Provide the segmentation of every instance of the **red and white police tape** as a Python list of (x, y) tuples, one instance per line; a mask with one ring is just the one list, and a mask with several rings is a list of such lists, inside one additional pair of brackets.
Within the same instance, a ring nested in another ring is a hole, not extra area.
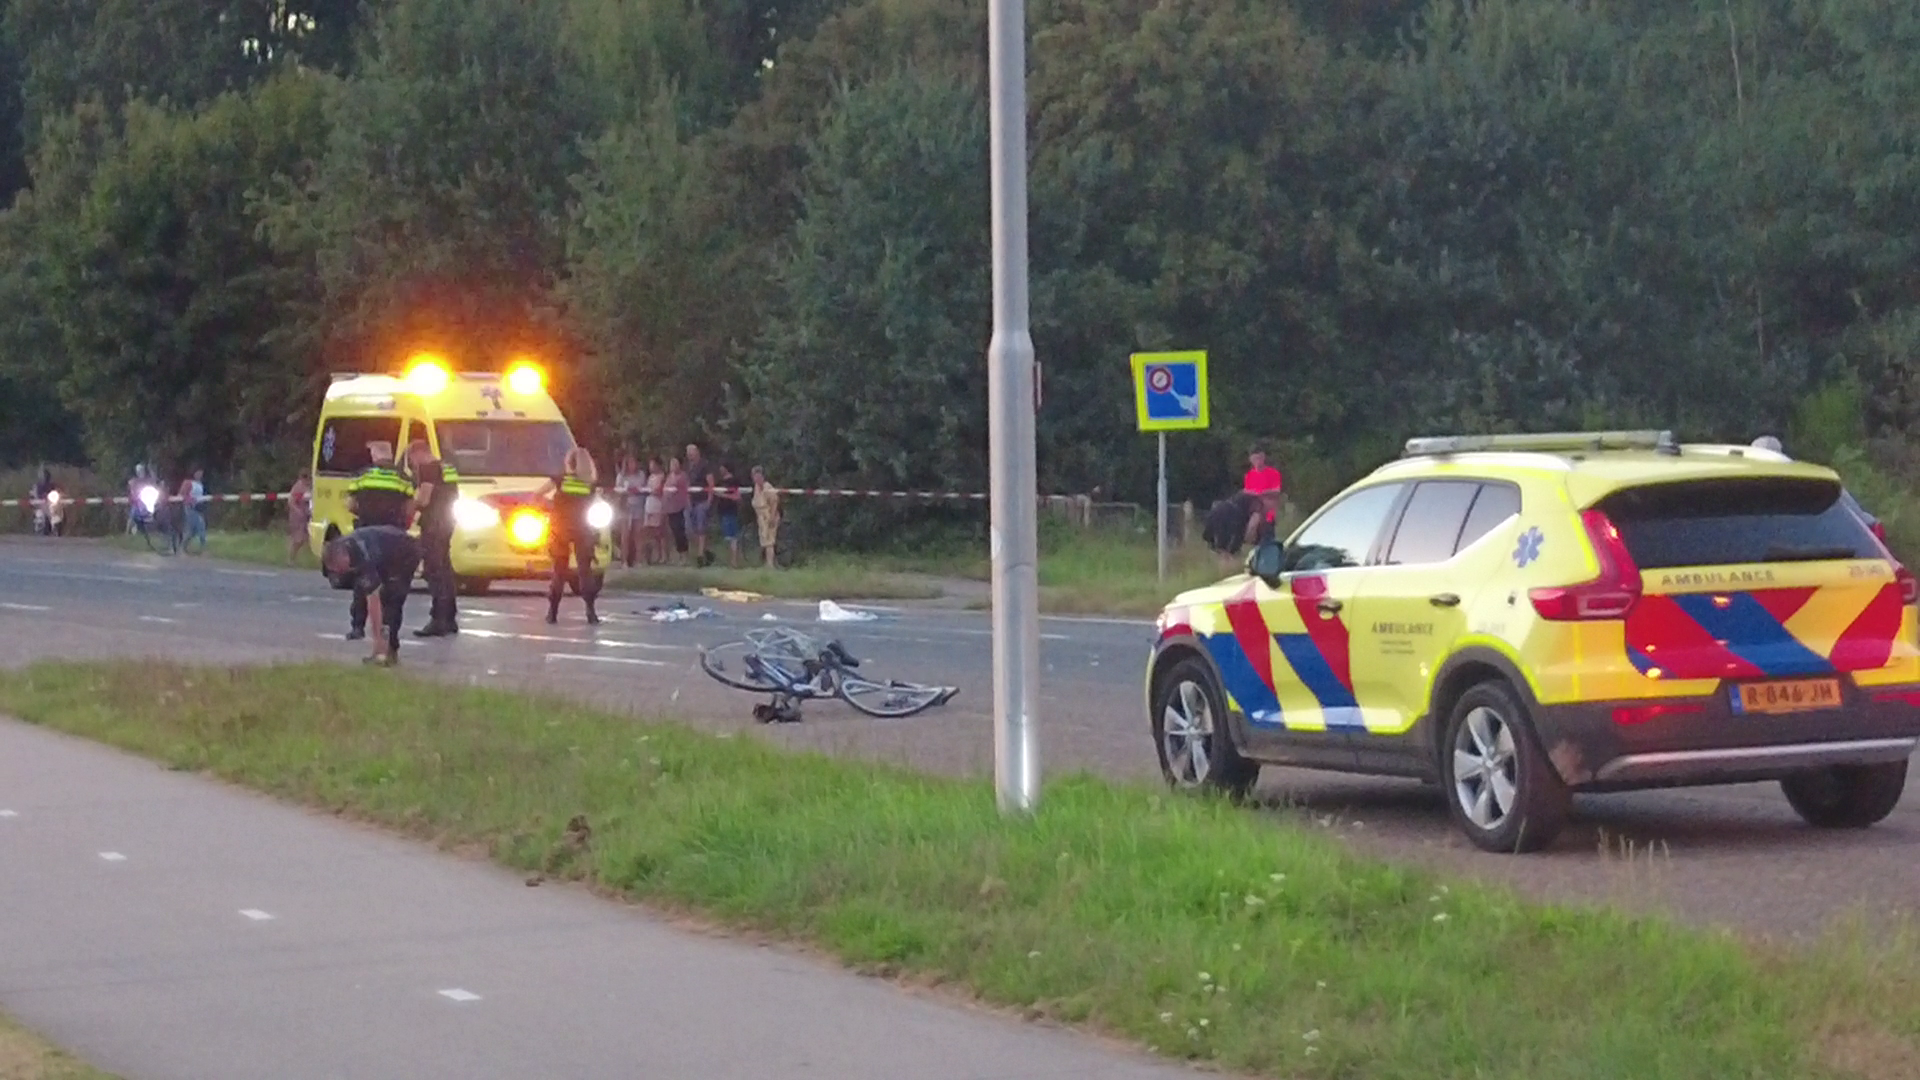
[[(969, 492), (896, 491), (825, 488), (783, 488), (776, 490), (784, 496), (856, 498), (874, 498), (929, 501), (986, 501), (987, 493)], [(204, 497), (207, 502), (232, 504), (271, 503), (286, 501), (290, 493), (245, 493), (241, 494), (210, 494)], [(66, 506), (127, 506), (131, 502), (127, 496), (75, 498), (64, 500)], [(31, 509), (38, 505), (38, 500), (26, 499), (0, 501), (0, 505)], [(1047, 495), (1040, 498), (1047, 502), (1069, 502), (1075, 496)], [(184, 502), (183, 497), (174, 494), (161, 500), (172, 504)], [(742, 497), (750, 494), (750, 489), (740, 488)]]

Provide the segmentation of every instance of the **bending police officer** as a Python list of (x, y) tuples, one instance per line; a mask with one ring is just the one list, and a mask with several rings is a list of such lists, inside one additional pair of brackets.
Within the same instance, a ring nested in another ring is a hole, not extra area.
[[(375, 527), (389, 527), (405, 533), (409, 525), (412, 508), (413, 487), (394, 467), (393, 449), (390, 444), (380, 442), (369, 445), (372, 464), (349, 483), (347, 500), (355, 531)], [(345, 638), (350, 641), (363, 639), (368, 616), (367, 596), (356, 588), (350, 608), (351, 627)]]
[(594, 565), (595, 531), (588, 520), (597, 474), (594, 462), (585, 447), (575, 447), (565, 455), (562, 475), (551, 478), (540, 492), (540, 497), (551, 500), (549, 551), (552, 567), (548, 593), (549, 609), (546, 622), (557, 623), (558, 610), (569, 576), (569, 556), (577, 573), (580, 594), (585, 603), (588, 624), (600, 623), (595, 606), (601, 581)]
[(456, 581), (451, 562), (451, 544), (455, 526), (453, 506), (458, 497), (458, 474), (455, 468), (434, 457), (425, 440), (416, 440), (408, 446), (408, 462), (415, 486), (413, 505), (418, 516), (421, 554), (426, 581), (431, 595), (430, 620), (413, 634), (421, 639), (458, 634), (457, 617)]
[(388, 525), (374, 525), (356, 529), (352, 534), (332, 540), (323, 548), (323, 564), (329, 574), (351, 580), (356, 604), (367, 607), (374, 625), (373, 651), (366, 662), (386, 666), (396, 664), (405, 602), (421, 560), (418, 542), (403, 529)]

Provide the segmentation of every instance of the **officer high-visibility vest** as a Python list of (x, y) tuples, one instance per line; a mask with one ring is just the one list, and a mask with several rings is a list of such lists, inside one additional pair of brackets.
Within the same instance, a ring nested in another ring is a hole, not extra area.
[(587, 519), (593, 493), (592, 485), (572, 475), (563, 475), (559, 480), (554, 501), (553, 524), (556, 537), (585, 537), (592, 531)]
[(389, 525), (400, 528), (406, 528), (413, 485), (393, 469), (382, 466), (373, 466), (359, 473), (347, 488), (355, 503), (355, 528), (375, 525)]

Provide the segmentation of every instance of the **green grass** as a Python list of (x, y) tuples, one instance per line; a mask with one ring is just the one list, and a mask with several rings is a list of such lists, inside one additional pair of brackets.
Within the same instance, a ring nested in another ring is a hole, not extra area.
[(116, 1080), (111, 1075), (92, 1068), (76, 1060), (0, 1014), (0, 1080)]
[[(1003, 820), (987, 785), (814, 756), (607, 715), (566, 703), (322, 665), (232, 670), (124, 663), (46, 666), (0, 675), (0, 708), (40, 723), (465, 850), (477, 846), (522, 871), (579, 879), (651, 904), (819, 945), (864, 970), (935, 984), (1005, 1006), (1131, 1038), (1164, 1054), (1266, 1076), (1320, 1080), (1623, 1080), (1909, 1076), (1920, 1055), (1920, 966), (1908, 946), (1878, 938), (1867, 948), (1780, 953), (1657, 920), (1526, 904), (1506, 892), (1364, 860), (1332, 839), (1222, 804), (1081, 777), (1055, 778), (1035, 820)], [(591, 839), (567, 826), (579, 814)]]
[[(284, 567), (289, 565), (304, 569), (317, 570), (318, 564), (309, 548), (302, 548), (294, 562), (289, 563), (287, 558), (289, 542), (284, 525), (280, 528), (268, 530), (209, 530), (205, 556), (250, 564)], [(142, 552), (149, 550), (140, 537), (117, 533), (108, 538), (108, 543), (131, 551)]]
[(825, 555), (809, 559), (804, 565), (785, 570), (770, 570), (760, 567), (731, 570), (721, 566), (705, 568), (667, 566), (615, 569), (607, 577), (609, 587), (668, 593), (695, 592), (708, 587), (743, 590), (783, 599), (879, 600), (884, 599), (919, 600), (939, 598), (944, 592), (937, 583), (877, 570), (852, 557)]

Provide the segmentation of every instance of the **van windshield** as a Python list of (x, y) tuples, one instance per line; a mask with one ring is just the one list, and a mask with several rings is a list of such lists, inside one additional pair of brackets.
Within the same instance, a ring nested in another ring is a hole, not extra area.
[(565, 454), (576, 445), (566, 423), (557, 421), (494, 420), (440, 420), (435, 422), (442, 457), (451, 462), (463, 477), (553, 477), (563, 472)]

